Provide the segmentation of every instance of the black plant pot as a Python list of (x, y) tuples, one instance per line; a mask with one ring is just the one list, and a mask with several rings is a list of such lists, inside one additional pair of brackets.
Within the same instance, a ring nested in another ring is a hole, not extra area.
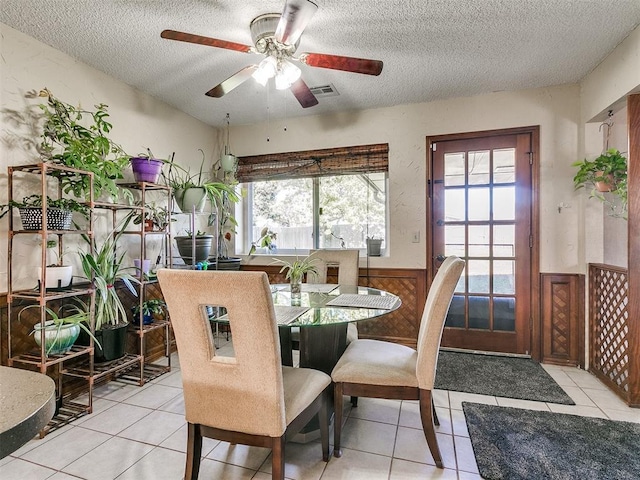
[[(209, 258), (213, 244), (214, 236), (211, 235), (196, 236), (195, 253), (195, 263), (204, 261)], [(192, 238), (191, 236), (176, 236), (175, 239), (179, 253), (183, 260), (188, 264), (192, 264), (192, 257), (194, 253), (193, 249)]]
[[(120, 358), (125, 355), (128, 323), (122, 323), (115, 326), (106, 326), (99, 330), (95, 331), (94, 335), (101, 347), (94, 342), (94, 361), (97, 363), (103, 363), (112, 361)], [(81, 329), (81, 333), (76, 343), (83, 345), (89, 345), (89, 336)]]
[(228, 258), (217, 258), (217, 270), (240, 270), (241, 258), (235, 257)]

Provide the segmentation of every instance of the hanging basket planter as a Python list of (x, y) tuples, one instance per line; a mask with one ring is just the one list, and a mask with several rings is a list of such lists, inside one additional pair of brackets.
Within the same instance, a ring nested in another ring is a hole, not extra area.
[[(70, 210), (55, 208), (47, 208), (47, 230), (70, 230), (71, 228), (73, 212)], [(43, 223), (42, 224), (43, 211), (41, 207), (20, 207), (19, 211), (22, 224), (24, 230), (41, 230)]]

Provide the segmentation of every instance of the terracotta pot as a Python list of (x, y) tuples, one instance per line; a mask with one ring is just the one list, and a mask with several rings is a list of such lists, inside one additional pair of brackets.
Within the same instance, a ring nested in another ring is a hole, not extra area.
[(601, 177), (603, 176), (609, 180), (603, 181), (595, 182), (595, 187), (597, 191), (602, 192), (611, 192), (614, 184), (614, 180), (612, 175), (603, 175), (602, 171), (598, 172), (595, 172), (597, 177)]

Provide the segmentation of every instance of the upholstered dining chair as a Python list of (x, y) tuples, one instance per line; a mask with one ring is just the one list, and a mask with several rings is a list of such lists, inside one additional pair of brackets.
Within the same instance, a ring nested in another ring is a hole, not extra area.
[[(185, 479), (197, 479), (200, 465), (202, 436), (235, 443), (272, 448), (272, 479), (284, 479), (285, 442), (307, 424), (315, 414), (319, 415), (323, 461), (329, 461), (329, 430), (328, 409), (331, 381), (329, 376), (318, 370), (282, 366), (278, 330), (268, 278), (265, 272), (234, 272), (160, 269), (158, 278), (170, 315), (180, 360), (188, 434)], [(217, 356), (206, 312), (206, 305), (226, 307), (233, 339), (234, 357)]]
[[(309, 253), (315, 260), (317, 271), (317, 275), (312, 272), (307, 274), (307, 282), (321, 284), (327, 283), (327, 275), (328, 267), (338, 267), (338, 283), (342, 285), (354, 286), (358, 286), (359, 268), (359, 250), (355, 249), (312, 249)], [(349, 323), (347, 330), (347, 344), (358, 339), (358, 333), (357, 326), (353, 323)]]
[(341, 457), (341, 438), (343, 407), (343, 395), (390, 399), (419, 400), (422, 426), (426, 440), (437, 467), (443, 468), (442, 461), (436, 437), (434, 423), (439, 424), (435, 411), (432, 394), (435, 378), (439, 347), (446, 317), (456, 286), (464, 267), (464, 261), (454, 256), (448, 256), (441, 265), (430, 288), (421, 320), (416, 350), (403, 345), (383, 341), (363, 339), (351, 343), (332, 371), (332, 379), (335, 385), (334, 396), (335, 419), (334, 432), (334, 456)]

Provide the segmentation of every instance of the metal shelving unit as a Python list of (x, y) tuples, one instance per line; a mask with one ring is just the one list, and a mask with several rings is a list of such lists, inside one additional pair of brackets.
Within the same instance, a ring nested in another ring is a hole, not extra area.
[[(95, 296), (90, 284), (71, 286), (53, 291), (45, 289), (47, 272), (46, 265), (47, 241), (51, 235), (57, 236), (59, 253), (63, 252), (63, 239), (71, 235), (85, 235), (88, 239), (93, 239), (93, 218), (90, 214), (85, 228), (78, 230), (48, 230), (47, 197), (63, 198), (61, 179), (67, 176), (85, 176), (89, 177), (90, 197), (86, 204), (89, 209), (93, 208), (93, 173), (70, 168), (57, 164), (44, 162), (40, 163), (9, 167), (8, 172), (9, 201), (13, 201), (15, 182), (38, 180), (43, 201), (42, 210), (42, 224), (39, 230), (15, 229), (13, 215), (9, 215), (8, 250), (8, 321), (7, 328), (8, 366), (34, 370), (52, 376), (56, 382), (56, 393), (57, 405), (56, 414), (50, 423), (39, 433), (41, 437), (78, 417), (92, 412), (92, 394), (93, 384), (90, 378), (93, 371), (93, 356), (94, 348), (92, 338), (87, 346), (74, 345), (67, 353), (53, 355), (46, 352), (44, 327), (41, 330), (41, 345), (39, 349), (29, 341), (20, 343), (26, 337), (14, 331), (23, 325), (17, 325), (17, 312), (30, 305), (36, 305), (40, 307), (35, 323), (44, 326), (47, 316), (46, 307), (56, 305), (62, 305), (67, 301), (78, 297), (89, 298), (90, 315), (93, 315)], [(30, 289), (14, 289), (13, 267), (17, 264), (14, 260), (14, 251), (19, 238), (36, 235), (40, 237), (41, 251), (41, 277), (37, 287)], [(65, 362), (86, 357), (88, 375), (83, 379), (87, 381), (86, 389), (88, 398), (86, 403), (81, 403), (65, 393), (63, 387), (63, 378), (65, 374)], [(87, 243), (87, 248), (91, 249), (91, 244)]]

